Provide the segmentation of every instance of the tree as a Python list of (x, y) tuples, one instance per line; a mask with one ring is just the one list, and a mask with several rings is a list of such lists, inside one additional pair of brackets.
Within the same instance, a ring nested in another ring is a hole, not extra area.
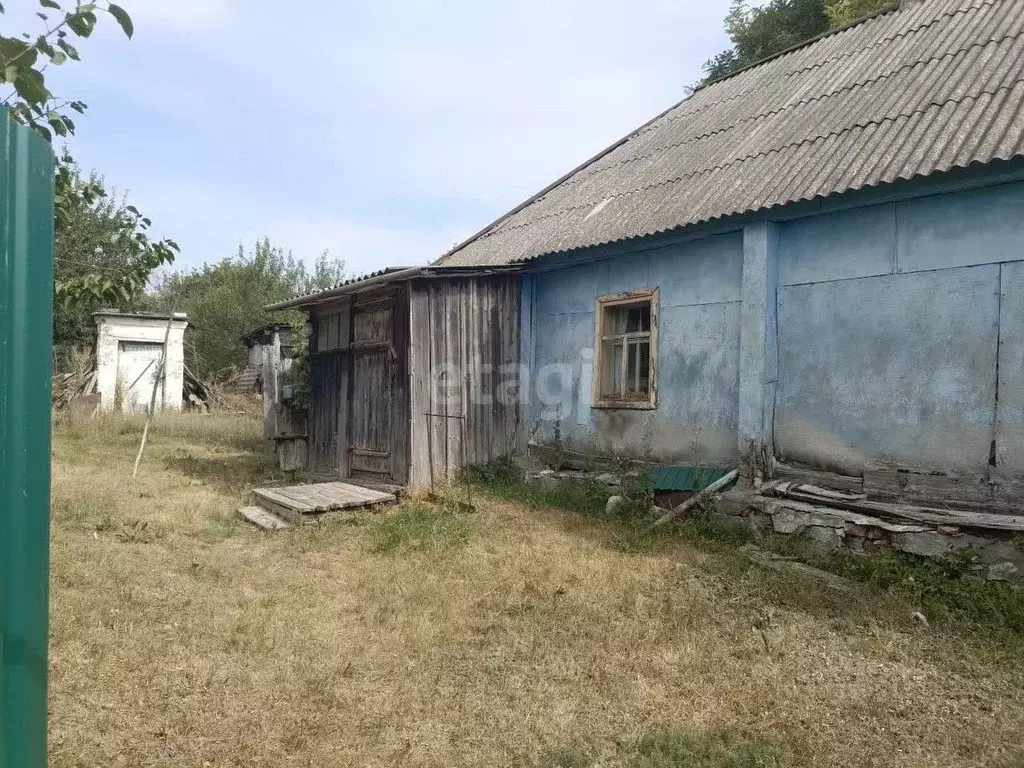
[(831, 0), (828, 4), (828, 12), (831, 28), (837, 28), (845, 25), (855, 20), (872, 14), (892, 4), (892, 0)]
[(265, 311), (265, 306), (302, 294), (331, 287), (344, 278), (344, 262), (323, 252), (310, 270), (290, 253), (271, 245), (269, 239), (263, 239), (248, 253), (240, 246), (236, 254), (213, 265), (206, 265), (198, 269), (166, 275), (149, 302), (151, 308), (167, 312), (173, 307), (188, 313), (192, 328), (186, 350), (189, 366), (198, 376), (209, 377), (245, 363), (245, 350), (240, 340), (244, 334), (269, 322), (289, 322), (292, 318), (282, 313), (272, 314)]
[[(14, 119), (33, 128), (48, 141), (73, 135), (76, 127), (69, 112), (83, 114), (88, 106), (80, 101), (58, 99), (46, 86), (45, 71), (81, 58), (71, 39), (90, 37), (98, 21), (98, 13), (106, 14), (114, 19), (130, 39), (135, 29), (130, 16), (121, 6), (104, 0), (97, 2), (39, 0), (42, 29), (38, 34), (25, 33), (18, 37), (0, 35), (0, 104), (8, 107)], [(108, 250), (120, 257), (126, 255), (116, 269), (101, 268), (64, 275), (58, 270), (54, 302), (65, 309), (126, 302), (137, 296), (154, 269), (172, 262), (179, 250), (173, 240), (154, 241), (147, 235), (151, 222), (136, 209), (122, 201), (115, 216), (106, 216), (106, 228), (107, 243), (92, 241), (82, 263), (102, 262)], [(66, 244), (71, 240), (64, 230), (78, 227), (86, 220), (102, 211), (107, 192), (95, 177), (83, 178), (67, 150), (58, 156), (55, 171), (55, 239)], [(6, 11), (0, 2), (0, 16)]]
[(699, 85), (705, 84), (807, 41), (834, 28), (889, 5), (891, 0), (773, 0), (759, 8), (750, 8), (746, 0), (734, 0), (725, 21), (725, 27), (733, 46), (707, 61), (703, 66), (704, 78)]
[[(94, 331), (91, 313), (102, 306), (128, 310), (137, 308), (150, 273), (156, 267), (173, 259), (174, 252), (160, 252), (170, 247), (163, 242), (143, 246), (134, 235), (144, 234), (150, 223), (128, 202), (124, 194), (108, 194), (104, 179), (94, 172), (85, 179), (69, 155), (61, 158), (63, 168), (70, 174), (69, 185), (73, 188), (91, 187), (99, 192), (87, 199), (78, 195), (71, 197), (76, 203), (63, 210), (60, 225), (55, 228), (54, 247), (55, 300), (54, 305), (54, 345), (62, 349), (90, 344)], [(112, 277), (117, 290), (104, 288), (103, 281)]]

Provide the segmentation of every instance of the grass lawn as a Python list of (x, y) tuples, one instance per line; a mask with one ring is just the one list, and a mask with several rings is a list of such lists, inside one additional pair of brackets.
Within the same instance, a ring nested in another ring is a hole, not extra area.
[(844, 766), (1022, 766), (1024, 757), (1024, 641), (963, 626), (918, 622), (912, 599), (866, 588), (849, 595), (748, 565), (732, 548), (675, 536), (640, 542), (609, 521), (492, 497), (478, 498), (477, 514), (458, 514), (420, 504), (268, 536), (233, 517), (249, 488), (278, 474), (261, 452), (257, 423), (242, 418), (182, 416), (159, 421), (137, 481), (130, 478), (141, 423), (105, 419), (55, 427), (52, 557), (51, 762), (56, 768), (91, 766), (515, 766), (543, 768), (760, 768)]

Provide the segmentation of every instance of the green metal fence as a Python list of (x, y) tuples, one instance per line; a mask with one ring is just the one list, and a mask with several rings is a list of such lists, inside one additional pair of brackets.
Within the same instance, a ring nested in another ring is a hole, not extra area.
[(50, 424), (53, 204), (53, 155), (50, 146), (34, 132), (12, 122), (5, 110), (0, 109), (0, 768), (43, 768), (46, 764), (50, 444)]

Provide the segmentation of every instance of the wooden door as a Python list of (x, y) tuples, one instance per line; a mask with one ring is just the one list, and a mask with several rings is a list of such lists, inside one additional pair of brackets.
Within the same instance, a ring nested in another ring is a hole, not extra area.
[(393, 423), (394, 401), (398, 354), (394, 344), (395, 305), (393, 299), (389, 297), (355, 307), (353, 316), (352, 369), (352, 383), (349, 422), (349, 468), (352, 473), (368, 473), (385, 477), (392, 476), (392, 457), (393, 429), (403, 429), (405, 425)]

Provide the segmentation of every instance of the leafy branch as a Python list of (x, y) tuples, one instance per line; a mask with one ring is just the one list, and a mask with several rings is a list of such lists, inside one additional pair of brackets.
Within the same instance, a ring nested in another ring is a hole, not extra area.
[[(80, 61), (80, 55), (72, 40), (90, 38), (102, 14), (111, 16), (129, 39), (135, 33), (131, 16), (121, 6), (106, 0), (91, 2), (64, 0), (38, 0), (41, 10), (37, 13), (43, 29), (35, 34), (27, 32), (17, 37), (0, 35), (0, 104), (8, 108), (13, 119), (32, 128), (48, 141), (74, 135), (76, 127), (70, 113), (84, 114), (88, 106), (79, 100), (59, 100), (47, 87), (45, 73), (49, 67)], [(117, 272), (98, 270), (57, 282), (55, 297), (58, 303), (65, 306), (128, 302), (141, 291), (153, 270), (174, 260), (180, 249), (173, 240), (154, 240), (148, 235), (152, 222), (132, 206), (125, 206), (121, 210), (106, 247), (127, 259), (124, 268)], [(58, 158), (55, 169), (55, 228), (58, 235), (82, 217), (83, 213), (106, 197), (106, 190), (93, 178), (83, 179), (66, 149)], [(0, 1), (0, 16), (6, 12)]]
[[(8, 84), (12, 88), (0, 102), (9, 108), (16, 119), (33, 128), (49, 140), (53, 135), (66, 136), (74, 133), (74, 123), (56, 102), (55, 97), (46, 84), (44, 71), (51, 66), (61, 66), (69, 60), (80, 61), (79, 53), (69, 38), (87, 38), (91, 36), (98, 21), (97, 13), (109, 13), (130, 39), (134, 32), (134, 25), (128, 13), (118, 4), (107, 2), (84, 2), (77, 0), (73, 6), (53, 0), (38, 0), (42, 10), (37, 13), (43, 24), (43, 31), (35, 35), (27, 32), (18, 37), (0, 36), (0, 85)], [(81, 115), (87, 106), (80, 101), (69, 101), (65, 105)], [(4, 13), (4, 7), (0, 3), (0, 13)]]

